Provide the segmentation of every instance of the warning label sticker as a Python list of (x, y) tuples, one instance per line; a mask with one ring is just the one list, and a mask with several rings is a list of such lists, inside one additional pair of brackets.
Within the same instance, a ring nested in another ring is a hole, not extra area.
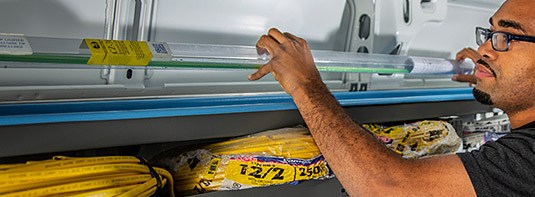
[(146, 42), (139, 41), (119, 40), (111, 40), (89, 39), (85, 39), (85, 43), (91, 52), (91, 56), (87, 63), (87, 64), (108, 65), (120, 65), (143, 66), (148, 65), (152, 57), (152, 54)]

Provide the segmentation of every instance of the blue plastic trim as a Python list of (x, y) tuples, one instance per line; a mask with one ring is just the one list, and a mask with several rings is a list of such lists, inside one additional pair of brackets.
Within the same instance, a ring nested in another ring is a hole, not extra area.
[[(272, 95), (252, 96), (201, 97), (195, 98), (176, 98), (154, 99), (122, 100), (91, 101), (77, 102), (60, 102), (25, 104), (0, 104), (0, 126), (48, 123), (90, 121), (98, 121), (169, 117), (224, 114), (289, 110), (295, 110), (296, 106), (290, 96), (283, 94), (270, 94)], [(472, 88), (452, 88), (450, 89), (424, 89), (357, 92), (338, 92), (334, 94), (342, 106), (346, 107), (368, 105), (377, 105), (411, 103), (469, 100), (473, 100)]]

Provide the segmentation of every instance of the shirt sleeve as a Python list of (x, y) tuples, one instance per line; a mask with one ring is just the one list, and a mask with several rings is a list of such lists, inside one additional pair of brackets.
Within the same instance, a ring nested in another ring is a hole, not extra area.
[(478, 196), (535, 196), (535, 130), (526, 129), (515, 131), (505, 136), (494, 142), (488, 142), (481, 147), (479, 151), (473, 151), (469, 153), (459, 153), (458, 155), (463, 163)]

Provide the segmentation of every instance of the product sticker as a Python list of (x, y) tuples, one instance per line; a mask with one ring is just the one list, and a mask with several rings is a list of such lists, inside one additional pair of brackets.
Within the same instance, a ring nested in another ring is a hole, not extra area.
[(171, 50), (167, 44), (168, 43), (162, 42), (148, 42), (148, 45), (151, 52), (153, 54), (152, 61), (169, 61), (172, 59), (172, 55)]
[(27, 39), (24, 35), (18, 34), (0, 34), (0, 54), (11, 55), (29, 55), (33, 54), (33, 52)]
[(307, 180), (311, 179), (324, 178), (329, 176), (329, 170), (322, 156), (310, 160), (294, 159), (287, 159), (275, 157), (241, 157), (231, 158), (225, 172), (225, 178), (235, 183), (227, 184), (234, 187), (226, 188), (224, 184), (221, 189), (233, 189), (236, 185), (236, 183), (247, 187), (258, 187), (288, 183), (301, 180)]
[(82, 47), (88, 47), (91, 53), (91, 56), (87, 63), (88, 64), (105, 65), (119, 65), (142, 66), (148, 65), (152, 57), (152, 54), (146, 42), (139, 41), (119, 40), (111, 40), (89, 39), (84, 39), (84, 42), (82, 43)]

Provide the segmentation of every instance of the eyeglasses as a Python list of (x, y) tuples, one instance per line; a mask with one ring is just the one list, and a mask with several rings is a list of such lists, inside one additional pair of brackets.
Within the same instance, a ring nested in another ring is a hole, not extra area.
[(511, 34), (505, 32), (495, 31), (491, 31), (488, 29), (480, 27), (476, 27), (476, 43), (480, 46), (484, 43), (489, 39), (491, 39), (493, 49), (496, 51), (504, 52), (509, 50), (510, 42), (512, 40), (516, 40), (530, 42), (535, 42), (535, 37), (527, 36), (523, 36)]

